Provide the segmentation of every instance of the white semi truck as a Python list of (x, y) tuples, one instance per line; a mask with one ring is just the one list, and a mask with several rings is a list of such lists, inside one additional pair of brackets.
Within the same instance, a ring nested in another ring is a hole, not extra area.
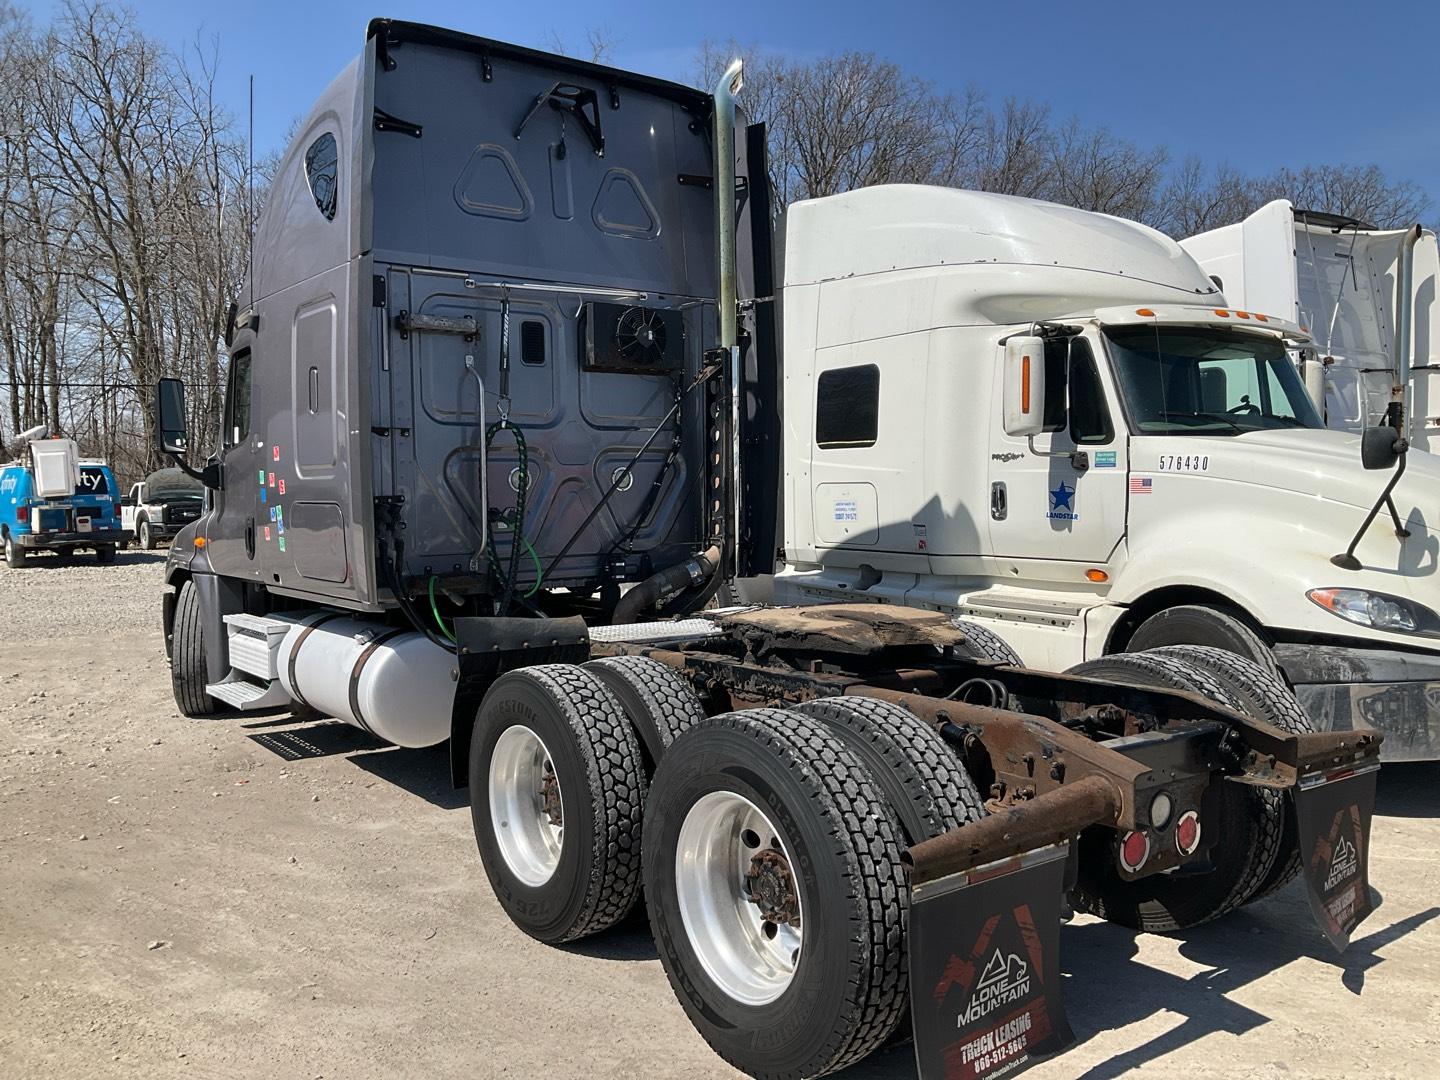
[(1412, 448), (1429, 451), (1440, 430), (1440, 302), (1435, 294), (1440, 275), (1440, 250), (1433, 232), (1416, 224), (1404, 229), (1379, 229), (1355, 219), (1294, 208), (1288, 200), (1275, 200), (1239, 222), (1179, 241), (1234, 305), (1277, 314), (1308, 329), (1313, 344), (1293, 354), (1328, 427), (1358, 433), (1370, 426), (1397, 422)]
[[(191, 472), (208, 487), (205, 509), (170, 545), (162, 612), (177, 707), (190, 716), (304, 705), (404, 747), (449, 743), (453, 781), (468, 788), (477, 849), (497, 902), (520, 930), (544, 942), (567, 943), (617, 925), (643, 896), (659, 955), (682, 1008), (720, 1056), (756, 1077), (817, 1077), (856, 1062), (911, 1023), (922, 1076), (1009, 1077), (1068, 1044), (1057, 951), (1062, 898), (1134, 930), (1180, 930), (1227, 914), (1303, 876), (1323, 933), (1339, 947), (1371, 909), (1366, 866), (1380, 735), (1315, 731), (1273, 673), (1222, 651), (1186, 648), (1102, 659), (1063, 675), (1024, 669), (991, 633), (938, 612), (864, 603), (702, 612), (725, 575), (770, 563), (777, 477), (824, 504), (826, 533), (873, 550), (901, 505), (882, 490), (932, 441), (953, 471), (983, 475), (991, 447), (927, 428), (947, 400), (959, 433), (970, 383), (961, 364), (927, 391), (921, 361), (961, 338), (930, 323), (942, 276), (927, 268), (856, 299), (915, 316), (917, 331), (861, 339), (855, 311), (829, 310), (825, 287), (795, 289), (786, 333), (817, 335), (835, 361), (780, 409), (769, 284), (770, 210), (763, 127), (735, 132), (736, 63), (713, 93), (433, 27), (375, 19), (360, 57), (331, 84), (280, 163), (256, 240), (252, 301), (231, 320), (223, 436), (217, 457)], [(856, 246), (883, 253), (982, 205), (959, 195), (890, 189), (874, 197), (894, 209), (876, 228), (851, 215), (791, 264), (848, 272)], [(1006, 345), (1019, 424), (1044, 418), (1046, 341), (1078, 338), (1027, 322)], [(157, 389), (158, 445), (182, 463), (188, 445), (183, 385), (164, 379)], [(873, 472), (827, 472), (818, 455), (876, 440)], [(1090, 523), (1071, 499), (1053, 528)], [(940, 532), (943, 517), (903, 520)], [(1014, 297), (1034, 289), (1017, 271)]]
[[(1390, 477), (1364, 467), (1359, 433), (1326, 430), (1287, 354), (1315, 342), (1287, 310), (1237, 308), (1182, 247), (1151, 228), (1105, 216), (999, 195), (898, 185), (792, 205), (786, 225), (783, 305), (786, 433), (785, 566), (774, 582), (777, 603), (876, 600), (952, 613), (993, 629), (1031, 666), (1056, 671), (1105, 655), (1180, 643), (1224, 648), (1282, 670), (1320, 728), (1381, 727), (1389, 758), (1431, 758), (1440, 750), (1440, 539), (1435, 520), (1440, 464), (1431, 454), (1406, 454), (1393, 505), (1352, 544)], [(1034, 352), (1028, 402), (1040, 418), (1017, 415), (1004, 374), (1017, 341)]]

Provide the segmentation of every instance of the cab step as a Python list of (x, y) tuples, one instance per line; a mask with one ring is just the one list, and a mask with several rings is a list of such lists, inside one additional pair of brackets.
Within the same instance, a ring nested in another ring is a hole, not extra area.
[(252, 711), (277, 707), (291, 704), (292, 700), (276, 679), (263, 685), (252, 681), (243, 675), (232, 671), (231, 676), (221, 682), (207, 685), (205, 689), (208, 695), (241, 711)]
[(224, 615), (227, 628), (230, 664), (235, 670), (268, 682), (276, 679), (278, 651), (284, 636), (293, 628), (294, 622), (243, 613)]

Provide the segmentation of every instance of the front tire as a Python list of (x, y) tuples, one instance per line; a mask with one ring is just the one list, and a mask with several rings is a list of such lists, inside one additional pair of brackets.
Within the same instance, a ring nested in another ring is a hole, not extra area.
[(529, 667), (502, 675), (487, 693), (477, 713), (469, 760), (472, 821), (481, 859), (496, 896), (513, 922), (528, 935), (551, 944), (573, 941), (611, 927), (631, 911), (641, 888), (641, 823), (648, 789), (639, 744), (619, 703), (595, 674), (573, 665), (553, 664)]
[(220, 711), (220, 705), (205, 692), (208, 676), (205, 654), (203, 618), (198, 593), (192, 581), (186, 580), (180, 586), (176, 602), (172, 632), (171, 661), (172, 692), (179, 711), (187, 717), (198, 719), (212, 717)]
[(826, 725), (814, 717), (778, 709), (756, 709), (716, 716), (676, 738), (656, 772), (644, 833), (646, 906), (666, 976), (692, 1023), (718, 1054), (744, 1072), (776, 1079), (820, 1076), (859, 1060), (884, 1043), (898, 1025), (907, 1006), (905, 936), (909, 893), (900, 864), (897, 831), (864, 765)]
[(1216, 608), (1200, 605), (1183, 605), (1160, 611), (1146, 619), (1135, 632), (1125, 647), (1126, 652), (1136, 653), (1173, 645), (1193, 645), (1217, 648), (1236, 654), (1273, 673), (1279, 672), (1271, 649), (1250, 626), (1234, 615)]
[(147, 551), (154, 550), (156, 545), (154, 537), (148, 520), (142, 520), (137, 528), (137, 541), (140, 548)]

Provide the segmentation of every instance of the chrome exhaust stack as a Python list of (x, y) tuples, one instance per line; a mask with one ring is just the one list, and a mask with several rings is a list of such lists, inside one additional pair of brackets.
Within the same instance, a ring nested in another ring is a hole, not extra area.
[[(738, 342), (738, 287), (736, 233), (737, 224), (735, 152), (736, 96), (743, 87), (743, 62), (738, 58), (732, 61), (714, 87), (714, 129), (717, 274), (718, 346), (727, 354), (730, 406), (731, 462), (731, 550), (727, 554), (730, 567), (738, 567), (741, 518), (740, 404), (742, 383)], [(715, 572), (725, 573), (724, 563)]]
[(1394, 426), (1402, 436), (1408, 436), (1409, 419), (1406, 404), (1406, 389), (1409, 382), (1411, 362), (1410, 353), (1414, 316), (1414, 249), (1422, 234), (1422, 225), (1416, 224), (1407, 230), (1400, 243), (1396, 280), (1396, 340), (1394, 352), (1394, 380), (1391, 405), (1391, 410)]

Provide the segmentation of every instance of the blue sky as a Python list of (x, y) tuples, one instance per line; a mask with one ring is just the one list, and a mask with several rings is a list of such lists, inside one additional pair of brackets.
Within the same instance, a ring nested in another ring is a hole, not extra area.
[[(1142, 144), (1166, 144), (1176, 159), (1192, 154), (1254, 172), (1307, 163), (1377, 163), (1389, 177), (1417, 182), (1430, 196), (1429, 218), (1440, 216), (1440, 70), (1440, 0), (1370, 0), (1368, 4), (1266, 0), (1238, 5), (1119, 0), (994, 0), (990, 3), (839, 0), (824, 3), (680, 2), (424, 2), (358, 6), (333, 0), (251, 0), (222, 7), (185, 0), (143, 0), (134, 6), (143, 30), (176, 46), (221, 34), (222, 96), (243, 121), (247, 75), (256, 75), (256, 155), (277, 147), (287, 126), (362, 47), (367, 19), (380, 15), (429, 22), (544, 49), (557, 32), (580, 52), (588, 27), (604, 28), (615, 42), (615, 65), (683, 81), (700, 42), (731, 37), (810, 59), (849, 49), (871, 50), (947, 90), (977, 84), (996, 102), (1011, 94), (1049, 102), (1058, 118), (1074, 115)], [(38, 22), (58, 5), (51, 0), (31, 0)]]

